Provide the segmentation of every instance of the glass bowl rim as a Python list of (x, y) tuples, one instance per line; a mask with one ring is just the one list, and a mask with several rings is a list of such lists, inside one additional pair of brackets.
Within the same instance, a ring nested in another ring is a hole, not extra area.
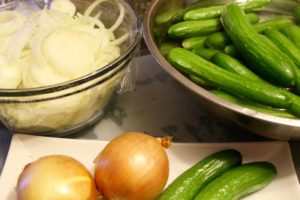
[[(143, 34), (142, 33), (142, 22), (140, 18), (137, 14), (128, 3), (122, 0), (122, 4), (128, 4), (126, 7), (130, 12), (135, 19), (135, 23), (136, 27), (134, 30), (129, 30), (135, 33), (135, 35), (131, 43), (126, 49), (119, 57), (108, 64), (87, 74), (71, 80), (47, 86), (37, 87), (33, 88), (15, 89), (0, 89), (0, 97), (14, 97), (31, 96), (47, 94), (62, 91), (78, 86), (82, 85), (97, 78), (106, 74), (116, 68), (121, 64), (126, 61), (127, 57), (133, 52), (138, 44), (142, 38)], [(2, 8), (7, 6), (11, 6), (14, 4), (18, 3), (18, 1), (9, 2), (0, 6)], [(42, 0), (29, 0), (33, 2), (38, 1), (44, 2)]]

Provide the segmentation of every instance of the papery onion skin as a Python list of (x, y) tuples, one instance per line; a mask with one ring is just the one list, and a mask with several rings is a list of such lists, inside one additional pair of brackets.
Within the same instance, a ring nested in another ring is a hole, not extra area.
[(18, 179), (17, 186), (17, 200), (48, 200), (52, 199), (59, 200), (96, 200), (96, 187), (93, 178), (88, 170), (78, 161), (68, 156), (58, 155), (49, 155), (41, 158), (34, 162), (27, 164), (20, 175)]
[(105, 199), (122, 200), (154, 200), (164, 188), (168, 179), (169, 171), (169, 161), (165, 150), (157, 139), (147, 134), (136, 132), (127, 132), (113, 139), (100, 153), (95, 160), (95, 172), (94, 176), (97, 187), (101, 192)]

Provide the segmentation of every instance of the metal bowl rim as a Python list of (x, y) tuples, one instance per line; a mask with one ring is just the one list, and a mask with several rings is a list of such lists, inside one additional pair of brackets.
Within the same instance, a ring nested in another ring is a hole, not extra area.
[(246, 116), (268, 122), (275, 123), (279, 125), (285, 125), (295, 127), (300, 127), (300, 119), (295, 119), (279, 117), (270, 115), (252, 110), (224, 100), (212, 94), (202, 87), (196, 84), (190, 80), (174, 68), (165, 58), (160, 52), (154, 40), (151, 30), (152, 23), (154, 18), (154, 13), (157, 11), (158, 7), (162, 2), (161, 0), (152, 0), (152, 2), (147, 6), (143, 22), (143, 35), (147, 46), (150, 52), (154, 58), (166, 72), (170, 75), (180, 83), (186, 88), (196, 94), (214, 103), (230, 110)]

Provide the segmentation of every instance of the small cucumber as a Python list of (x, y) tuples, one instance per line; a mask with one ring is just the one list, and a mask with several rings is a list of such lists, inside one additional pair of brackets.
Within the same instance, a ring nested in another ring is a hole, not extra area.
[[(254, 24), (253, 26), (256, 31), (256, 32), (260, 33), (269, 28), (275, 29), (279, 29), (287, 25), (292, 23), (292, 20), (286, 17), (280, 17), (276, 18), (264, 21), (257, 24)], [(211, 48), (224, 49), (225, 47), (226, 46), (231, 44), (232, 43), (229, 37), (225, 31), (219, 31), (221, 32), (214, 33), (207, 37), (206, 45), (210, 47)]]
[[(204, 8), (200, 8), (192, 10), (189, 11), (185, 13), (184, 18), (184, 20), (198, 20), (215, 18), (220, 17), (222, 13), (225, 8), (225, 5), (220, 5), (222, 6), (213, 6)], [(271, 0), (254, 0), (250, 1), (247, 1), (244, 3), (239, 4), (239, 6), (247, 12), (251, 11), (258, 8), (261, 8), (270, 4), (271, 2)]]
[(297, 117), (293, 115), (285, 110), (272, 108), (272, 107), (265, 106), (246, 99), (242, 99), (233, 95), (230, 94), (224, 91), (218, 90), (209, 90), (211, 93), (221, 98), (230, 102), (253, 110), (259, 112), (267, 114), (274, 116), (280, 117), (291, 118), (295, 118)]
[(208, 48), (196, 47), (198, 48), (194, 48), (192, 51), (203, 58), (207, 60), (211, 60), (214, 55), (219, 52), (221, 51), (213, 49)]
[(180, 47), (180, 44), (176, 42), (172, 41), (166, 41), (164, 42), (159, 45), (159, 49), (162, 55), (165, 56), (166, 56), (170, 49), (171, 50), (172, 48), (179, 47)]
[(279, 30), (282, 32), (299, 48), (300, 48), (300, 27), (294, 24), (289, 24), (289, 25), (282, 28)]
[(171, 26), (168, 30), (168, 34), (170, 37), (181, 38), (185, 38), (197, 36), (201, 36), (213, 33), (223, 29), (221, 24), (220, 19), (207, 19), (209, 20), (193, 21), (183, 21), (175, 24)]
[(207, 157), (200, 161), (176, 178), (160, 195), (156, 200), (192, 200), (202, 188), (215, 178), (219, 176), (226, 171), (241, 164), (242, 160), (242, 155), (238, 151), (231, 149), (221, 151), (217, 152)]
[(235, 46), (231, 44), (232, 45), (227, 45), (224, 49), (224, 53), (232, 57), (237, 58), (241, 57), (240, 53), (236, 48)]
[(260, 33), (269, 28), (274, 29), (280, 29), (285, 27), (293, 23), (293, 22), (290, 18), (286, 17), (275, 17), (277, 18), (270, 19), (259, 23), (254, 25), (254, 28), (257, 33)]
[(268, 84), (263, 84), (246, 79), (245, 78), (225, 70), (206, 60), (192, 52), (183, 48), (174, 48), (169, 51), (167, 57), (168, 61), (175, 67), (184, 72), (194, 75), (210, 82), (226, 91), (234, 94), (240, 96), (247, 98), (262, 104), (278, 108), (289, 108), (290, 104), (290, 99), (279, 89), (275, 87)]
[(290, 109), (289, 109), (292, 114), (298, 117), (300, 117), (300, 97), (296, 95), (293, 93), (286, 91), (288, 92), (286, 92), (290, 99), (291, 100), (291, 104)]
[(207, 38), (207, 36), (198, 36), (200, 37), (195, 37), (187, 38), (182, 41), (182, 47), (186, 48), (187, 49), (192, 49), (197, 47), (201, 47), (203, 48), (205, 47), (205, 43)]
[[(154, 19), (155, 24), (157, 25), (161, 25), (166, 23), (167, 22), (173, 20), (171, 19), (176, 20), (173, 18), (176, 18), (176, 14), (180, 12), (183, 8), (182, 4), (177, 0), (169, 0), (167, 4), (162, 5), (164, 9), (159, 11), (155, 18)], [(180, 19), (181, 18), (177, 19), (180, 20)]]
[(296, 47), (292, 41), (288, 39), (285, 35), (278, 31), (276, 30), (268, 29), (263, 32), (264, 36), (265, 35), (279, 48), (290, 57), (300, 70), (300, 49)]
[(225, 31), (219, 31), (221, 32), (214, 33), (208, 36), (206, 41), (206, 45), (211, 48), (216, 49), (223, 49), (228, 45), (232, 44), (231, 40), (230, 39)]
[[(171, 25), (168, 30), (168, 34), (170, 37), (177, 38), (186, 38), (190, 37), (207, 35), (213, 33), (223, 30), (223, 27), (219, 18), (214, 18), (216, 19), (199, 20), (195, 21), (184, 21)], [(248, 21), (257, 20), (257, 17), (253, 13), (245, 15)]]
[(189, 76), (190, 80), (191, 80), (198, 85), (199, 85), (206, 88), (210, 88), (214, 87), (212, 84), (196, 76), (191, 75)]
[(264, 84), (266, 82), (263, 80), (241, 63), (241, 62), (234, 58), (226, 54), (220, 52), (213, 55), (211, 61), (212, 59), (212, 62), (226, 70), (242, 76), (252, 80), (257, 81)]
[(275, 178), (277, 174), (276, 167), (272, 163), (268, 162), (253, 162), (249, 163), (243, 164), (228, 171), (223, 174), (219, 177), (214, 180), (203, 189), (193, 200), (236, 200), (255, 192), (264, 188), (272, 182)]
[(167, 4), (162, 4), (161, 7), (163, 8), (156, 17), (158, 19), (153, 19), (156, 23), (156, 25), (169, 25), (177, 22), (182, 20), (185, 13), (191, 10), (212, 5), (221, 4), (227, 3), (228, 0), (205, 0), (194, 3), (189, 5), (185, 7), (182, 6), (183, 1), (179, 0), (171, 0), (164, 2)]
[(281, 51), (274, 45), (272, 45), (263, 38), (264, 37), (257, 33), (250, 23), (246, 19), (245, 15), (241, 9), (237, 4), (229, 4), (226, 8), (222, 15), (221, 19), (224, 27), (228, 35), (231, 39), (235, 46), (241, 53), (247, 62), (250, 62), (253, 69), (259, 76), (282, 87), (294, 87), (296, 82), (296, 77), (295, 66), (293, 62)]
[(296, 6), (298, 7), (294, 8), (293, 13), (294, 18), (295, 18), (298, 23), (300, 22), (300, 6)]

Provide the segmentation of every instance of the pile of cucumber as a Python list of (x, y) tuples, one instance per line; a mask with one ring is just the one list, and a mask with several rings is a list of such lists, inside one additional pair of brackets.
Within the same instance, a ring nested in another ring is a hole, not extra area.
[(213, 6), (208, 6), (201, 1), (185, 8), (172, 7), (169, 11), (158, 15), (155, 19), (154, 31), (161, 52), (171, 64), (194, 82), (209, 90), (214, 94), (230, 102), (261, 112), (276, 116), (290, 118), (300, 118), (300, 27), (296, 24), (300, 17), (300, 10), (297, 6), (290, 16), (283, 15), (267, 18), (262, 16), (259, 10), (272, 4), (272, 0), (252, 0), (239, 4), (235, 3)]
[(254, 162), (242, 163), (242, 156), (239, 151), (232, 149), (224, 149), (226, 150), (219, 151), (203, 159), (177, 177), (160, 195), (157, 200), (236, 200), (262, 189), (272, 182), (276, 176), (277, 172), (276, 168), (272, 163), (264, 161), (258, 161)]

